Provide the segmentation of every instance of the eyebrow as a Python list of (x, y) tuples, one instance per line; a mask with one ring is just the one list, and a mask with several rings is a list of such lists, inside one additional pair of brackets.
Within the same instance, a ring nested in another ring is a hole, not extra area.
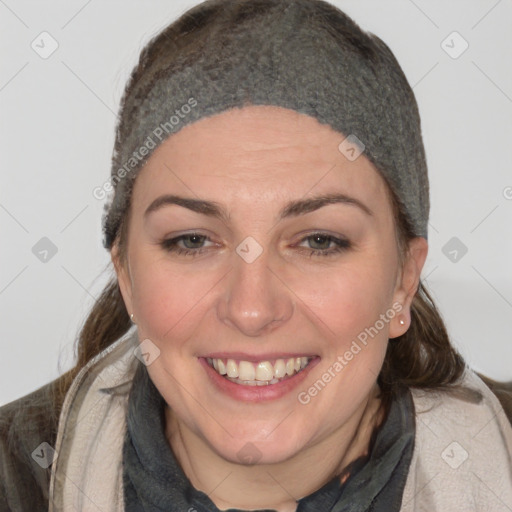
[[(321, 195), (314, 197), (292, 201), (283, 207), (280, 211), (278, 216), (278, 220), (301, 215), (312, 212), (330, 204), (344, 204), (350, 206), (356, 207), (369, 216), (373, 216), (373, 212), (363, 203), (358, 199), (339, 193)], [(177, 205), (188, 209), (194, 212), (219, 219), (225, 222), (229, 220), (230, 216), (226, 209), (217, 202), (205, 200), (190, 198), (174, 195), (162, 195), (153, 201), (146, 210), (143, 217), (146, 218), (152, 213), (167, 205)]]

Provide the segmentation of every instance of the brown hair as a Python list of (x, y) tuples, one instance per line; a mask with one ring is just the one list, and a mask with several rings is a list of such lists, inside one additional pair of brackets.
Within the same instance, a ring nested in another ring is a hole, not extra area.
[[(378, 379), (384, 402), (388, 404), (395, 391), (402, 386), (429, 389), (449, 388), (461, 378), (466, 366), (462, 357), (451, 344), (442, 318), (425, 286), (421, 282), (411, 304), (411, 325), (403, 335), (390, 341), (384, 363)], [(168, 63), (172, 58), (182, 61), (199, 52), (203, 42), (193, 36), (196, 32), (202, 30), (209, 24), (212, 30), (230, 30), (232, 24), (241, 17), (256, 16), (268, 7), (268, 0), (250, 1), (238, 0), (228, 3), (235, 9), (243, 5), (237, 16), (227, 17), (227, 22), (219, 14), (226, 2), (208, 1), (192, 9), (152, 39), (142, 50), (138, 64), (132, 72), (121, 102), (114, 152), (120, 148), (132, 115), (127, 105), (135, 89), (144, 83), (146, 71), (150, 70), (164, 59)], [(114, 274), (93, 307), (80, 330), (76, 346), (76, 365), (60, 378), (55, 401), (60, 406), (72, 381), (79, 371), (94, 357), (128, 331), (131, 323), (122, 298), (116, 277)], [(408, 243), (415, 235), (401, 203), (388, 184), (387, 190), (393, 209), (398, 250), (401, 266), (407, 257)], [(121, 221), (115, 240), (119, 250), (119, 260), (121, 264), (125, 261), (130, 207)], [(362, 33), (346, 27), (336, 35), (341, 44), (351, 44), (356, 48), (365, 47)], [(319, 10), (327, 14), (330, 7), (326, 2), (316, 2)]]

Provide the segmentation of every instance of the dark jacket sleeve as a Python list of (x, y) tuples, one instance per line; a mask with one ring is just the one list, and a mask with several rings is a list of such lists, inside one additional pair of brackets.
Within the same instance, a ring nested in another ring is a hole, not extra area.
[(0, 512), (36, 512), (48, 510), (48, 494), (51, 471), (51, 454), (55, 445), (59, 408), (55, 406), (53, 395), (56, 386), (62, 377), (55, 380), (31, 393), (5, 405), (0, 408)]

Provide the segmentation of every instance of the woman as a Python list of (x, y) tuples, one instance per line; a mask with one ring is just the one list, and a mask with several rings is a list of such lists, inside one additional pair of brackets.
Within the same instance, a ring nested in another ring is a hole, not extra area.
[(58, 380), (2, 409), (2, 497), (4, 510), (138, 510), (205, 511), (224, 510), (331, 511), (508, 510), (512, 508), (512, 427), (504, 411), (511, 399), (504, 388), (499, 391), (500, 401), (451, 346), (442, 320), (419, 277), (427, 255), (428, 179), (416, 99), (395, 59), (381, 39), (365, 33), (337, 8), (317, 0), (212, 0), (189, 11), (146, 45), (122, 99), (112, 167), (114, 194), (104, 216), (105, 247), (110, 251), (116, 274), (89, 315), (79, 339), (77, 366)]

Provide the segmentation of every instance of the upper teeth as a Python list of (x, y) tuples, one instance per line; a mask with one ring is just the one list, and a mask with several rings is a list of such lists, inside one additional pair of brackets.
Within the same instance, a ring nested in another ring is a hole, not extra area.
[(269, 381), (282, 378), (286, 376), (291, 376), (307, 366), (311, 359), (307, 357), (298, 357), (286, 359), (277, 359), (273, 364), (269, 361), (251, 362), (242, 360), (238, 362), (232, 359), (225, 360), (208, 358), (207, 361), (219, 374), (235, 379), (237, 378), (244, 381)]

